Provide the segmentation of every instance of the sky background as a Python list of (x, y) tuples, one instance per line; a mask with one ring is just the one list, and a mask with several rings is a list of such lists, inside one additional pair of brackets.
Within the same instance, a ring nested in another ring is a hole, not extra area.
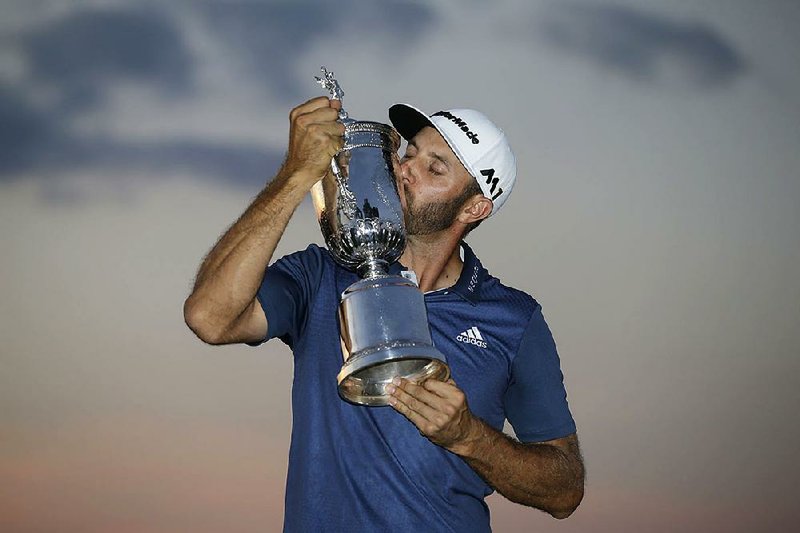
[[(503, 211), (468, 238), (492, 274), (538, 298), (556, 339), (588, 471), (585, 501), (571, 518), (561, 522), (493, 495), (489, 499), (495, 531), (706, 532), (784, 531), (797, 527), (800, 340), (800, 4), (792, 1), (702, 0), (386, 2), (90, 1), (3, 0), (0, 4), (0, 481), (0, 530), (11, 532), (251, 532), (280, 530), (290, 425), (291, 352), (278, 341), (258, 347), (206, 347), (183, 325), (182, 306), (202, 257), (276, 171), (285, 151), (290, 108), (322, 92), (313, 80), (322, 64), (334, 70), (344, 89), (346, 110), (355, 118), (387, 122), (389, 105), (406, 101), (431, 112), (454, 107), (480, 108), (505, 130), (518, 157), (518, 182)], [(279, 256), (322, 240), (308, 200), (296, 213), (279, 248)]]

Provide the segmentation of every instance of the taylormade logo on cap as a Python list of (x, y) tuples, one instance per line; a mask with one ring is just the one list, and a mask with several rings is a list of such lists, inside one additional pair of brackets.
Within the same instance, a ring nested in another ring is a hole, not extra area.
[(479, 144), (479, 140), (477, 135), (471, 131), (464, 121), (458, 117), (447, 111), (440, 111), (433, 114), (432, 117), (437, 116), (441, 116), (449, 119), (452, 121), (464, 131), (473, 144)]
[(510, 194), (516, 179), (516, 161), (503, 131), (480, 112), (469, 109), (454, 109), (439, 111), (429, 116), (416, 108), (407, 104), (395, 104), (389, 110), (390, 119), (393, 125), (406, 140), (410, 140), (423, 128), (427, 126), (434, 127), (442, 136), (469, 173), (476, 179), (484, 195), (492, 200), (493, 204), (492, 214), (498, 211)]

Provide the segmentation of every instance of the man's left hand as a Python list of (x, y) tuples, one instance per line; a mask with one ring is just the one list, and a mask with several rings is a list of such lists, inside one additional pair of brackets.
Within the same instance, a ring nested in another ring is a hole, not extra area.
[(419, 385), (402, 378), (395, 378), (392, 385), (387, 386), (387, 390), (391, 395), (388, 401), (393, 408), (402, 414), (418, 428), (421, 434), (425, 436), (432, 442), (454, 453), (461, 455), (465, 454), (471, 442), (480, 437), (480, 429), (481, 425), (469, 409), (464, 392), (450, 379), (446, 382), (430, 379)]

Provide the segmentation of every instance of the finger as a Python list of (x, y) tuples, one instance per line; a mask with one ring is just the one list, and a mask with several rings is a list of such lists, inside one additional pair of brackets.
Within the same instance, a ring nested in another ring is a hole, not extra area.
[(296, 124), (307, 127), (313, 124), (329, 124), (336, 123), (339, 115), (335, 109), (328, 107), (321, 107), (296, 115), (293, 120)]
[(416, 413), (427, 422), (433, 421), (437, 413), (437, 411), (414, 394), (409, 393), (400, 386), (395, 386), (392, 392), (392, 398), (394, 398), (404, 405), (412, 412)]
[(340, 152), (345, 147), (345, 138), (343, 132), (336, 126), (340, 126), (342, 124), (334, 123), (326, 126), (318, 125), (319, 128), (326, 133), (330, 140), (330, 146), (334, 149), (332, 156)]
[(290, 117), (293, 121), (298, 116), (302, 114), (308, 113), (316, 109), (323, 108), (331, 108), (331, 102), (329, 98), (325, 96), (320, 96), (308, 100), (294, 108), (290, 113)]
[(401, 378), (401, 387), (408, 393), (439, 412), (443, 404), (442, 398), (428, 390), (421, 384), (417, 384), (408, 380)]
[(415, 425), (420, 432), (424, 433), (424, 430), (429, 426), (430, 422), (416, 411), (412, 409), (400, 399), (398, 397), (392, 396), (389, 401), (390, 405), (398, 412), (405, 416), (409, 421)]
[(445, 399), (450, 399), (457, 395), (460, 390), (452, 379), (445, 382), (433, 379), (427, 379), (423, 385), (425, 389), (438, 396)]
[(341, 122), (335, 121), (337, 122), (323, 122), (315, 124), (318, 129), (333, 137), (343, 138), (345, 131), (345, 127)]

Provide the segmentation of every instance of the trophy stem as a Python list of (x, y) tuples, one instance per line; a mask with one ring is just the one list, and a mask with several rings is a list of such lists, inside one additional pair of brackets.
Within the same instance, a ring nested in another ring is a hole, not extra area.
[(357, 272), (362, 279), (369, 279), (378, 277), (388, 275), (388, 269), (389, 265), (388, 262), (382, 259), (372, 258), (357, 266)]

